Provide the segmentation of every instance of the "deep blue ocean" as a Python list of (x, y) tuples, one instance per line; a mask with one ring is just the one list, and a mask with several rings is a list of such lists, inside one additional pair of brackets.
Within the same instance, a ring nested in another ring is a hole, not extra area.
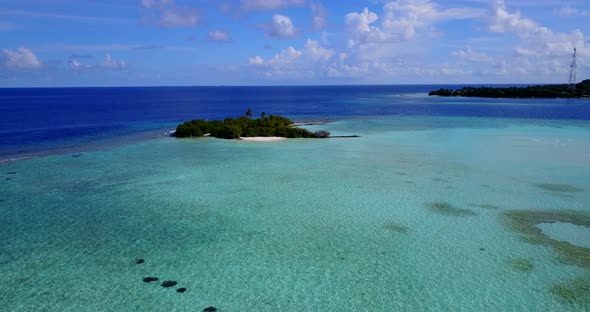
[(427, 92), (443, 87), (456, 88), (461, 86), (437, 85), (393, 85), (389, 86), (324, 86), (302, 87), (132, 87), (110, 88), (44, 88), (0, 89), (0, 158), (8, 158), (43, 153), (116, 139), (132, 138), (159, 135), (162, 129), (172, 130), (178, 122), (191, 119), (222, 119), (229, 116), (239, 116), (249, 108), (256, 112), (284, 115), (299, 121), (318, 119), (363, 118), (370, 116), (446, 116), (584, 120), (590, 119), (590, 101), (561, 99), (489, 99), (428, 97)]

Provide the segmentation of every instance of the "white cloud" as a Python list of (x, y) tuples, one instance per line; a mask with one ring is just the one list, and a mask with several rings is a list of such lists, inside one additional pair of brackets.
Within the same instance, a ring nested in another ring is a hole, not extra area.
[(249, 58), (249, 64), (254, 65), (260, 65), (264, 64), (264, 60), (259, 56), (254, 56), (256, 57)]
[(69, 69), (76, 72), (79, 72), (83, 70), (90, 69), (92, 68), (92, 66), (87, 64), (82, 63), (79, 59), (75, 58), (73, 58), (68, 61), (68, 63)]
[[(584, 50), (585, 43), (584, 35), (578, 28), (570, 33), (555, 32), (548, 28), (537, 24), (534, 20), (522, 17), (519, 11), (510, 13), (505, 5), (504, 1), (497, 1), (494, 6), (494, 15), (491, 20), (489, 28), (491, 32), (513, 34), (517, 36), (521, 39), (521, 44), (526, 47), (517, 47), (517, 53), (523, 55), (530, 55), (563, 56), (571, 53), (574, 47)], [(581, 53), (585, 55), (585, 50)]]
[(309, 78), (327, 77), (328, 75), (330, 62), (334, 61), (338, 61), (334, 50), (323, 47), (318, 41), (308, 39), (305, 44), (303, 49), (299, 50), (291, 46), (276, 54), (266, 62), (259, 56), (254, 57), (249, 59), (249, 65), (257, 65), (253, 69), (263, 78), (294, 80)]
[(355, 13), (357, 12), (350, 13), (345, 16), (345, 24), (355, 40), (364, 42), (373, 41), (373, 40), (369, 38), (376, 37), (381, 37), (381, 35), (375, 35), (375, 33), (380, 33), (381, 31), (379, 28), (371, 25), (378, 20), (378, 16), (374, 12), (370, 12), (367, 7), (360, 13)]
[(411, 39), (419, 29), (427, 29), (432, 25), (438, 22), (449, 20), (470, 19), (481, 17), (486, 13), (482, 9), (466, 8), (459, 8), (441, 9), (434, 2), (427, 0), (400, 0), (387, 3), (384, 7), (384, 15), (383, 28), (391, 32), (396, 32), (401, 35), (406, 39)]
[(437, 23), (449, 20), (466, 19), (472, 19), (481, 17), (485, 14), (484, 10), (472, 8), (459, 8), (441, 9), (433, 2), (429, 0), (398, 0), (387, 3), (383, 8), (383, 17), (380, 24), (375, 24), (379, 19), (378, 15), (366, 8), (360, 13), (353, 12), (345, 15), (345, 23), (353, 39), (356, 43), (383, 42), (394, 42), (404, 40), (409, 40), (415, 37), (418, 31), (425, 29), (427, 34), (433, 33), (435, 23)]
[(562, 7), (559, 9), (554, 10), (554, 13), (560, 16), (567, 16), (565, 17), (572, 16), (590, 16), (590, 11), (588, 10), (580, 10), (576, 8), (569, 6), (564, 6), (566, 7)]
[(544, 32), (548, 29), (539, 27), (533, 20), (521, 17), (520, 12), (511, 13), (507, 11), (504, 1), (496, 1), (494, 8), (494, 14), (489, 28), (492, 32), (501, 33), (511, 32), (523, 37), (535, 32), (540, 31)]
[(189, 6), (180, 6), (176, 4), (174, 0), (142, 0), (142, 5), (145, 9), (146, 14), (143, 19), (145, 21), (149, 23), (155, 23), (163, 27), (173, 28), (180, 27), (190, 27), (198, 25), (201, 21), (201, 13), (196, 9)]
[(249, 10), (273, 10), (284, 9), (289, 7), (298, 6), (303, 6), (306, 4), (306, 0), (241, 0), (242, 8)]
[(223, 42), (230, 42), (231, 40), (231, 36), (229, 32), (225, 30), (213, 30), (208, 33), (208, 39), (212, 41)]
[(121, 70), (126, 69), (127, 66), (125, 61), (112, 59), (110, 53), (106, 53), (104, 61), (98, 66), (101, 68), (113, 70)]
[(272, 22), (267, 25), (267, 35), (272, 37), (281, 38), (292, 38), (297, 36), (298, 32), (291, 20), (288, 16), (281, 15), (276, 13), (272, 18)]
[(275, 56), (267, 62), (270, 64), (286, 64), (291, 63), (295, 60), (302, 56), (303, 52), (292, 47), (288, 47), (288, 48), (275, 55)]
[(0, 50), (2, 53), (4, 66), (10, 69), (34, 69), (41, 68), (42, 64), (34, 53), (30, 49), (23, 47), (21, 47), (15, 50), (7, 49), (4, 48)]
[(80, 72), (88, 70), (102, 70), (106, 71), (110, 70), (114, 71), (125, 70), (127, 67), (127, 63), (122, 60), (113, 59), (110, 53), (106, 53), (103, 61), (97, 64), (88, 64), (84, 63), (79, 59), (84, 58), (89, 59), (92, 57), (89, 55), (74, 55), (69, 58), (68, 65), (69, 69), (76, 72)]
[(466, 59), (470, 61), (477, 62), (490, 62), (494, 59), (488, 55), (487, 54), (474, 51), (471, 47), (467, 47), (463, 50), (457, 51), (451, 53), (452, 56)]
[(312, 1), (310, 3), (310, 7), (312, 12), (313, 22), (313, 29), (316, 31), (322, 30), (326, 27), (327, 11), (325, 7), (320, 3), (319, 3)]
[(319, 42), (312, 40), (308, 39), (305, 44), (305, 55), (314, 61), (326, 61), (331, 59), (335, 55), (335, 51), (320, 46)]

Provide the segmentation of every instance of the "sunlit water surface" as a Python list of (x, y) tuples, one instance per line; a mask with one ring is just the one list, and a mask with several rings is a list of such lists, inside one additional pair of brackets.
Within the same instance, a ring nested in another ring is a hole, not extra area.
[[(584, 302), (567, 303), (549, 291), (553, 284), (588, 275), (588, 270), (559, 262), (557, 253), (550, 248), (525, 242), (502, 221), (501, 212), (515, 209), (590, 210), (590, 129), (589, 124), (448, 117), (389, 117), (339, 121), (308, 128), (326, 128), (334, 134), (359, 134), (361, 138), (317, 140), (296, 139), (270, 143), (239, 142), (214, 139), (185, 139), (160, 138), (77, 155), (63, 154), (1, 165), (0, 211), (2, 216), (0, 265), (2, 305), (10, 311), (50, 310), (55, 311), (197, 311), (211, 305), (223, 311), (578, 311), (589, 308)], [(570, 192), (546, 190), (541, 184), (571, 185), (582, 191)], [(524, 272), (512, 264), (524, 258), (535, 266)], [(447, 203), (465, 213), (433, 209), (435, 203)], [(163, 280), (175, 280), (178, 287), (165, 288), (159, 285)], [(141, 280), (149, 275), (160, 278), (159, 282), (146, 283)], [(186, 293), (176, 293), (175, 288), (186, 287)], [(135, 258), (145, 259), (145, 263), (136, 265)]]

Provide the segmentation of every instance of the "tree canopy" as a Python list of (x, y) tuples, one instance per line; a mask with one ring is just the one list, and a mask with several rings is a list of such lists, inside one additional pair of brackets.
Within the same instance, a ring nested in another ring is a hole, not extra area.
[(571, 89), (569, 85), (545, 85), (521, 87), (466, 87), (454, 90), (443, 88), (429, 93), (430, 96), (454, 96), (475, 97), (498, 98), (578, 98), (590, 96), (590, 78), (577, 84), (575, 89)]
[(222, 121), (215, 120), (213, 121), (199, 120), (199, 119), (188, 121), (178, 125), (176, 129), (175, 136), (179, 138), (190, 137), (201, 137), (207, 134), (216, 138), (233, 139), (241, 137), (265, 137), (276, 136), (290, 138), (325, 138), (329, 137), (329, 132), (322, 130), (315, 133), (305, 129), (294, 127), (293, 123), (290, 119), (280, 116), (262, 114), (263, 117), (254, 119), (247, 115), (236, 118), (227, 118)]

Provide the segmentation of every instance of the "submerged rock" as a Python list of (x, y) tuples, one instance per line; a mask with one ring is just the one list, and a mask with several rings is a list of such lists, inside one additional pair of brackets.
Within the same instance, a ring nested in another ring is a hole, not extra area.
[(205, 312), (216, 312), (217, 310), (218, 309), (212, 306), (211, 306), (206, 308), (202, 311)]
[(160, 279), (156, 277), (145, 277), (144, 279), (143, 277), (143, 282), (149, 283), (152, 282), (157, 281)]
[(165, 288), (172, 287), (178, 284), (176, 283), (178, 282), (174, 281), (168, 280), (170, 281), (165, 281), (160, 285)]
[(136, 259), (136, 264), (141, 264), (145, 263), (145, 260), (140, 258), (141, 259)]
[(183, 287), (184, 288), (179, 288), (176, 290), (178, 293), (182, 293), (186, 292), (187, 289)]

